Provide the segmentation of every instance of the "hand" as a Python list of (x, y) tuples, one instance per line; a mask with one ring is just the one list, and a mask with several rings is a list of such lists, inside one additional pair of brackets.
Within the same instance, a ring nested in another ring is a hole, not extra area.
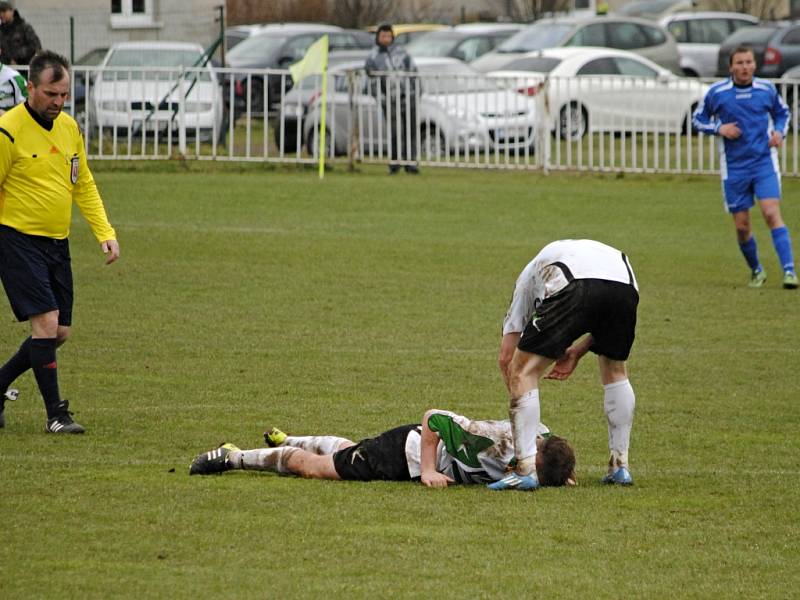
[(719, 134), (727, 139), (733, 140), (739, 138), (741, 135), (741, 131), (738, 127), (737, 122), (732, 122), (721, 125), (718, 130)]
[(120, 249), (119, 245), (117, 241), (112, 239), (101, 242), (101, 247), (104, 254), (108, 255), (105, 264), (108, 265), (112, 263), (118, 259), (120, 255)]
[(566, 351), (564, 356), (556, 362), (550, 372), (543, 377), (546, 379), (565, 380), (570, 376), (577, 366), (580, 357), (574, 348), (568, 348)]
[(426, 487), (445, 488), (451, 483), (454, 483), (454, 480), (447, 476), (441, 473), (434, 471), (432, 472), (425, 472), (421, 473), (421, 481)]
[(770, 147), (780, 147), (783, 141), (783, 137), (778, 131), (773, 131), (770, 138), (768, 145)]

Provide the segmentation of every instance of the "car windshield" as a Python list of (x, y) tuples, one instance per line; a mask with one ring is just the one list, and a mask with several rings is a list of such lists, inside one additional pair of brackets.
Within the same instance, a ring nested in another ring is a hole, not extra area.
[(748, 27), (739, 30), (730, 35), (725, 41), (725, 46), (730, 47), (735, 47), (740, 45), (759, 44), (766, 44), (770, 38), (778, 29), (774, 27)]
[(447, 34), (439, 34), (434, 32), (417, 38), (406, 46), (407, 52), (413, 56), (420, 56), (443, 57), (448, 56), (453, 49), (457, 46), (462, 37), (457, 35)]
[(262, 59), (273, 54), (282, 47), (287, 38), (283, 36), (278, 36), (271, 34), (261, 34), (249, 38), (236, 45), (227, 55), (228, 59), (236, 61), (244, 61), (252, 59)]
[(513, 60), (502, 68), (505, 70), (515, 70), (536, 72), (543, 73), (549, 73), (563, 61), (561, 59), (541, 56), (536, 56), (532, 57), (525, 57)]
[(516, 53), (525, 52), (558, 46), (560, 43), (573, 28), (573, 25), (565, 23), (560, 24), (556, 23), (538, 23), (521, 31), (505, 41), (498, 47), (497, 52), (504, 53)]
[[(107, 62), (105, 67), (115, 74), (105, 78), (122, 80), (126, 80), (131, 72), (124, 70), (130, 67), (171, 67), (177, 70), (181, 67), (201, 67), (202, 52), (194, 49), (133, 48), (114, 49)], [(175, 72), (150, 72), (146, 71), (146, 79), (153, 79), (164, 80), (175, 79)], [(141, 69), (132, 73), (132, 80), (142, 79), (143, 72)], [(205, 70), (199, 78), (204, 81), (210, 81), (210, 74)]]

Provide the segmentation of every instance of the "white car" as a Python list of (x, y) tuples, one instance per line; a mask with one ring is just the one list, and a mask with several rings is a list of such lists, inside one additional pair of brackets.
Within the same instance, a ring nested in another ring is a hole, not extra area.
[[(410, 76), (420, 88), (417, 114), (419, 126), (419, 158), (423, 160), (440, 159), (452, 153), (521, 152), (532, 149), (535, 139), (535, 109), (533, 100), (504, 88), (457, 59), (447, 58), (421, 58), (415, 62), (420, 74)], [(346, 153), (350, 140), (349, 133), (354, 122), (359, 124), (362, 152), (368, 153), (387, 146), (387, 117), (382, 103), (371, 92), (373, 81), (360, 70), (355, 73), (356, 89), (351, 112), (346, 73), (358, 65), (340, 65), (337, 71), (331, 70), (334, 82), (329, 88), (327, 115), (328, 142), (337, 154)], [(318, 98), (310, 107), (303, 125), (303, 136), (309, 153), (315, 153), (316, 132), (319, 127), (321, 103)], [(402, 75), (392, 75), (394, 82), (390, 89), (397, 89), (397, 85), (405, 86), (407, 78)], [(415, 131), (410, 138), (416, 143), (417, 135)]]
[(630, 52), (605, 48), (565, 48), (561, 47), (530, 53), (512, 62), (507, 70), (490, 72), (486, 75), (502, 81), (504, 85), (528, 96), (535, 96), (545, 89), (548, 127), (559, 137), (574, 140), (590, 132), (614, 132), (619, 131), (640, 132), (685, 133), (689, 130), (692, 111), (701, 101), (708, 87), (695, 79), (679, 77), (645, 58)]
[(202, 66), (204, 49), (198, 44), (190, 43), (149, 41), (116, 43), (109, 49), (91, 89), (90, 117), (93, 128), (116, 130), (118, 134), (173, 130), (177, 131), (182, 124), (188, 136), (198, 135), (207, 138), (219, 134), (223, 128), (224, 106), (221, 90), (216, 74), (211, 65)]

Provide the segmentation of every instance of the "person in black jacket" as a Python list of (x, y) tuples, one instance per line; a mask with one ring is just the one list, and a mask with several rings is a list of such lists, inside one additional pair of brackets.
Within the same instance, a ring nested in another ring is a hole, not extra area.
[(41, 50), (41, 43), (32, 26), (24, 20), (10, 2), (0, 0), (0, 45), (4, 62), (10, 64), (27, 65), (37, 51)]

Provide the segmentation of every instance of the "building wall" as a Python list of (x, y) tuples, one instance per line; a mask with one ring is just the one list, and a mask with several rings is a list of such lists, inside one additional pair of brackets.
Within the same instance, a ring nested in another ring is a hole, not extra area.
[[(207, 48), (219, 35), (219, 23), (215, 22), (217, 14), (216, 8), (222, 0), (151, 0), (153, 9), (153, 25), (141, 27), (112, 26), (111, 0), (71, 0), (67, 3), (62, 0), (14, 0), (14, 4), (22, 16), (34, 27), (44, 47), (58, 52), (70, 58), (71, 52), (76, 59), (93, 49), (107, 47), (115, 42), (139, 40), (162, 40), (196, 42)], [(74, 17), (74, 34), (72, 44), (70, 34), (70, 17)]]

